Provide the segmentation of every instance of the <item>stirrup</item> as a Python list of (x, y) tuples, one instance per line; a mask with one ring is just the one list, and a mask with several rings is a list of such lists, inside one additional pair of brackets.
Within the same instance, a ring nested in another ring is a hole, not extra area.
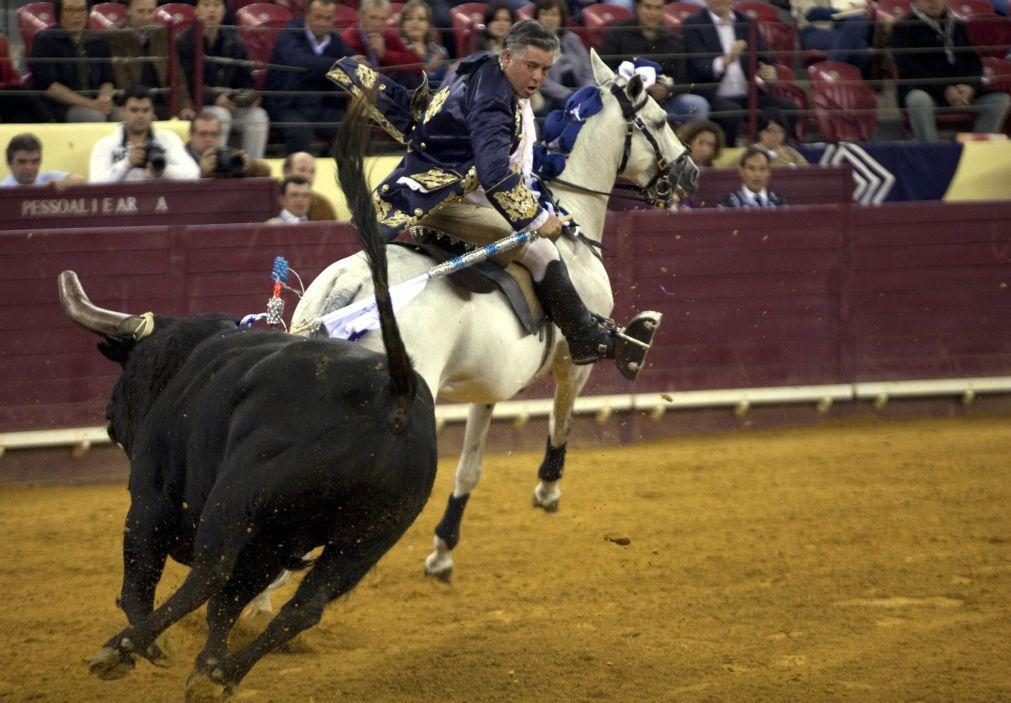
[(651, 311), (644, 311), (639, 313), (622, 329), (616, 330), (615, 349), (615, 362), (620, 373), (629, 380), (635, 380), (640, 371), (644, 368), (646, 355), (651, 347), (653, 338), (662, 320), (662, 313)]

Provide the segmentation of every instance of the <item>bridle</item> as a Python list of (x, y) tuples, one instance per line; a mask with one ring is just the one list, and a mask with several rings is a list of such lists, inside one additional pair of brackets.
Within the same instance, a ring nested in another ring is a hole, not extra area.
[[(686, 147), (673, 163), (668, 162), (661, 150), (659, 143), (638, 113), (645, 105), (650, 97), (644, 92), (642, 100), (633, 104), (621, 86), (611, 84), (610, 91), (619, 103), (626, 126), (622, 157), (617, 171), (619, 175), (625, 170), (631, 153), (632, 139), (637, 129), (652, 147), (657, 165), (657, 172), (645, 186), (629, 184), (616, 184), (615, 189), (637, 190), (638, 196), (615, 195), (619, 197), (639, 201), (644, 201), (656, 208), (666, 208), (670, 206), (675, 192), (679, 188), (686, 192), (694, 185), (690, 176), (685, 171), (684, 167), (690, 156), (690, 150)], [(600, 191), (575, 184), (556, 177), (550, 181), (588, 193), (611, 196), (611, 192)]]

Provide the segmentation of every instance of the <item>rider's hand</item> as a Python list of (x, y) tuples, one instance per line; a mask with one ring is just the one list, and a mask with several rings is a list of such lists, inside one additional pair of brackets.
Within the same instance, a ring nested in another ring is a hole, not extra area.
[(538, 236), (555, 241), (561, 236), (563, 229), (563, 221), (553, 214), (550, 214), (547, 220), (537, 231)]

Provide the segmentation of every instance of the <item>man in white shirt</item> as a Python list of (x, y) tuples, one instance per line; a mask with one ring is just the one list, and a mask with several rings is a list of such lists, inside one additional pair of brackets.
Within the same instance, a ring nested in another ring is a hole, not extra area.
[(742, 181), (742, 186), (717, 205), (721, 208), (775, 208), (787, 205), (786, 199), (767, 189), (772, 172), (770, 155), (763, 148), (752, 146), (745, 151), (739, 162), (739, 171)]
[(90, 183), (106, 183), (149, 180), (158, 178), (181, 180), (197, 179), (200, 175), (200, 168), (187, 153), (182, 141), (175, 133), (168, 131), (155, 132), (151, 125), (154, 119), (154, 106), (148, 89), (141, 85), (134, 85), (125, 92), (122, 112), (124, 120), (113, 133), (97, 141), (92, 149), (89, 176)]
[(309, 208), (312, 201), (311, 185), (306, 179), (300, 176), (289, 176), (282, 181), (279, 199), (279, 203), (282, 209), (278, 216), (270, 219), (266, 223), (284, 223), (307, 222)]
[[(749, 81), (757, 81), (759, 86), (777, 80), (776, 71), (759, 32), (755, 32), (756, 47), (749, 48), (750, 30), (748, 17), (732, 9), (732, 0), (706, 0), (706, 8), (686, 18), (682, 25), (682, 33), (688, 60), (688, 79), (695, 84), (692, 91), (699, 93), (709, 101), (711, 111), (710, 119), (720, 125), (725, 132), (727, 147), (735, 147), (743, 117), (741, 112), (748, 107)], [(788, 122), (788, 133), (792, 133), (794, 117), (799, 109), (793, 102), (773, 96), (758, 89), (757, 96), (758, 108), (764, 112), (782, 113)], [(750, 53), (753, 49), (757, 55), (755, 75), (750, 75)]]
[(11, 173), (0, 182), (0, 188), (39, 185), (51, 185), (60, 191), (70, 184), (84, 182), (84, 178), (80, 175), (62, 171), (53, 171), (39, 172), (42, 156), (42, 146), (37, 137), (29, 132), (13, 136), (6, 148), (6, 160)]

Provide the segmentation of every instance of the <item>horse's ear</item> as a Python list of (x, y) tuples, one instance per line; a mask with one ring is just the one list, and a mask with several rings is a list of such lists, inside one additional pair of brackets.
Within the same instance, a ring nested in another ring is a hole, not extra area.
[(625, 88), (627, 94), (629, 98), (633, 103), (636, 102), (641, 95), (644, 89), (644, 86), (642, 78), (639, 74), (635, 74), (628, 81)]
[(604, 84), (608, 81), (613, 79), (615, 75), (613, 71), (601, 60), (595, 49), (590, 48), (590, 61), (594, 77), (598, 86)]

